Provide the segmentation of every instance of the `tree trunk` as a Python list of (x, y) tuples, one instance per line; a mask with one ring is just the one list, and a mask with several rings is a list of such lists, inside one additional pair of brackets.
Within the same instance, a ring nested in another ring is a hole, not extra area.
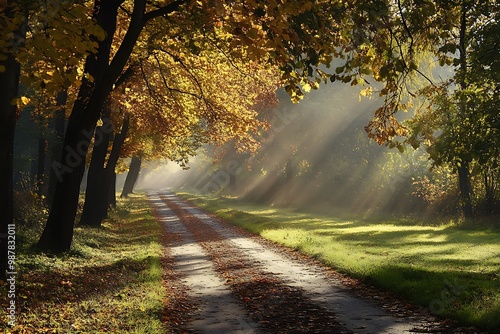
[(99, 224), (100, 225), (103, 219), (107, 217), (108, 209), (110, 205), (110, 193), (113, 192), (113, 198), (115, 198), (115, 190), (114, 183), (116, 179), (115, 167), (119, 158), (120, 151), (122, 147), (128, 132), (129, 126), (129, 117), (130, 116), (126, 115), (123, 122), (122, 128), (120, 133), (116, 135), (113, 142), (113, 146), (104, 172), (104, 188), (101, 194), (101, 198), (100, 205), (98, 211), (100, 215), (100, 219)]
[(489, 166), (484, 170), (483, 175), (484, 179), (485, 195), (486, 204), (485, 207), (485, 213), (490, 214), (493, 212), (494, 208), (495, 199), (494, 182), (494, 176), (490, 167)]
[(19, 66), (12, 56), (0, 64), (6, 67), (6, 70), (0, 74), (0, 156), (0, 213), (0, 242), (1, 252), (0, 277), (5, 280), (5, 273), (7, 269), (7, 240), (8, 226), (13, 223), (13, 152), (14, 134), (16, 122), (16, 115), (17, 107), (11, 103), (17, 97), (19, 77)]
[(85, 71), (94, 77), (95, 87), (86, 80), (82, 80), (78, 97), (74, 105), (68, 124), (60, 163), (55, 163), (58, 179), (53, 203), (46, 226), (38, 244), (40, 249), (49, 251), (62, 252), (70, 249), (73, 235), (74, 221), (78, 204), (79, 188), (83, 175), (86, 156), (90, 139), (106, 99), (123, 70), (147, 20), (176, 10), (183, 1), (175, 1), (145, 17), (146, 0), (134, 0), (134, 6), (129, 26), (121, 44), (111, 62), (109, 64), (111, 41), (116, 28), (117, 11), (123, 0), (95, 0), (96, 21), (105, 30), (107, 38), (99, 44), (97, 54), (87, 57)]
[(130, 194), (133, 193), (133, 190), (139, 175), (142, 160), (139, 156), (135, 156), (133, 157), (132, 157), (130, 165), (121, 195), (119, 196), (122, 197), (126, 197)]
[(45, 194), (45, 162), (46, 158), (47, 140), (41, 135), (38, 141), (38, 154), (37, 161), (36, 184), (36, 188), (38, 196), (41, 197)]
[[(105, 168), (105, 159), (107, 154), (111, 131), (105, 131), (104, 136), (107, 136), (107, 139), (102, 141), (98, 147), (94, 147), (91, 163), (88, 174), (86, 194), (82, 217), (80, 221), (80, 225), (85, 225), (95, 227), (100, 227), (103, 219), (107, 217), (107, 211), (110, 204), (110, 192), (115, 190), (113, 187), (116, 174), (114, 170), (118, 159), (120, 150), (128, 130), (129, 122), (128, 117), (125, 117), (121, 132), (115, 135), (112, 149)], [(110, 122), (107, 118), (105, 121)]]
[(111, 128), (109, 103), (103, 110), (103, 126), (96, 127), (95, 138), (103, 138), (99, 142), (95, 142), (92, 154), (91, 161), (87, 176), (87, 185), (85, 195), (84, 205), (82, 215), (79, 224), (89, 226), (99, 226), (100, 217), (96, 209), (99, 205), (100, 198), (103, 190), (104, 178), (104, 169), (107, 152), (112, 133)]
[[(460, 90), (465, 91), (468, 87), (466, 79), (467, 73), (467, 30), (468, 26), (467, 21), (467, 17), (468, 5), (464, 1), (462, 5), (460, 23), (459, 48), (459, 80)], [(462, 211), (465, 219), (469, 219), (473, 217), (473, 209), (471, 197), (471, 189), (469, 165), (469, 161), (463, 158), (458, 169), (459, 187), (461, 195), (461, 199)], [(465, 94), (462, 94), (459, 104), (460, 111), (460, 115), (464, 120), (467, 116), (467, 102)]]
[(461, 201), (463, 214), (465, 219), (469, 219), (473, 217), (473, 209), (471, 197), (471, 193), (470, 174), (468, 164), (469, 163), (463, 162), (461, 166), (458, 169), (459, 183), (459, 187), (461, 195)]
[(111, 181), (111, 186), (110, 188), (108, 200), (109, 206), (116, 208), (116, 176), (117, 178), (116, 172), (113, 171)]
[[(13, 54), (8, 53), (5, 60), (0, 61), (0, 65), (4, 67), (3, 72), (0, 72), (0, 214), (0, 279), (5, 280), (7, 271), (9, 271), (8, 262), (8, 237), (9, 227), (13, 227), (13, 149), (17, 112), (17, 106), (13, 101), (18, 96), (20, 72), (20, 65), (16, 60)], [(25, 33), (25, 23), (18, 30), (15, 37), (21, 40)], [(14, 17), (14, 11), (7, 7), (4, 13), (7, 18)], [(12, 41), (13, 49), (18, 47), (16, 39)], [(7, 6), (11, 6), (16, 1), (8, 1)]]

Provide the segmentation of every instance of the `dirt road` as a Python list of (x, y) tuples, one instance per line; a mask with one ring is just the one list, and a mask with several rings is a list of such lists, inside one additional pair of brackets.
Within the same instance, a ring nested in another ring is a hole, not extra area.
[(226, 223), (181, 200), (170, 192), (150, 193), (149, 197), (157, 220), (164, 227), (165, 259), (167, 298), (164, 318), (173, 328), (175, 333), (362, 333), (442, 333), (425, 317), (420, 317), (398, 307), (391, 308), (388, 304), (375, 303), (373, 294), (368, 298), (359, 297), (319, 265), (296, 256), (281, 248)]

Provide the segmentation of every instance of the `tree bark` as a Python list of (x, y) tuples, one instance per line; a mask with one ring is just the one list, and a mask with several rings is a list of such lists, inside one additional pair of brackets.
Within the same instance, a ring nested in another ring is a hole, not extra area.
[(104, 134), (108, 139), (102, 141), (98, 147), (94, 147), (91, 164), (88, 173), (87, 186), (85, 198), (85, 202), (81, 219), (79, 224), (94, 227), (100, 227), (103, 219), (107, 217), (107, 211), (110, 204), (110, 192), (114, 191), (114, 181), (116, 174), (114, 170), (119, 157), (119, 153), (128, 131), (129, 122), (129, 118), (125, 117), (122, 127), (121, 133), (115, 135), (111, 152), (106, 166), (104, 166), (109, 144), (110, 136), (110, 131)]
[(139, 156), (136, 156), (132, 157), (130, 165), (121, 195), (119, 196), (122, 197), (126, 197), (130, 194), (132, 193), (139, 175), (142, 160)]
[(6, 70), (0, 74), (0, 152), (0, 213), (0, 242), (1, 252), (0, 277), (4, 279), (7, 268), (7, 236), (9, 224), (13, 224), (13, 152), (14, 134), (16, 122), (16, 115), (17, 107), (11, 103), (17, 97), (19, 77), (19, 66), (13, 57), (10, 57), (0, 64), (6, 67)]
[(95, 138), (102, 138), (100, 141), (95, 141), (90, 164), (87, 176), (87, 185), (85, 195), (84, 205), (82, 215), (79, 224), (89, 226), (100, 226), (100, 216), (95, 207), (99, 207), (99, 203), (103, 189), (105, 162), (109, 144), (112, 135), (110, 118), (111, 112), (109, 102), (108, 102), (103, 109), (103, 126), (96, 127)]
[(459, 185), (461, 195), (461, 199), (462, 211), (465, 219), (469, 219), (473, 217), (473, 209), (471, 195), (471, 188), (469, 167), (467, 162), (463, 162), (461, 166), (458, 167)]
[[(16, 60), (14, 54), (9, 52), (6, 59), (0, 62), (4, 69), (0, 74), (0, 214), (0, 279), (6, 279), (6, 273), (8, 270), (8, 238), (9, 226), (13, 227), (13, 152), (14, 136), (17, 114), (17, 107), (13, 100), (18, 96), (20, 73), (20, 65)], [(17, 2), (8, 0), (5, 15), (8, 18), (12, 18), (16, 13), (9, 7)], [(15, 34), (20, 41), (25, 34), (25, 24), (22, 25)], [(18, 47), (16, 39), (12, 40), (13, 51)]]
[(108, 200), (109, 206), (116, 208), (116, 176), (117, 178), (116, 172), (113, 171), (111, 181), (111, 186), (110, 188)]
[(494, 208), (495, 201), (494, 180), (494, 176), (492, 172), (491, 167), (487, 166), (483, 173), (484, 180), (485, 194), (485, 201), (486, 199), (485, 208), (485, 213), (490, 214), (493, 212)]
[(37, 160), (36, 183), (36, 188), (38, 196), (41, 197), (45, 192), (45, 163), (46, 157), (47, 141), (42, 134), (41, 134), (38, 140), (38, 153)]
[(111, 196), (111, 192), (113, 195), (113, 199), (115, 199), (115, 188), (114, 183), (116, 179), (115, 167), (119, 158), (120, 151), (122, 147), (128, 132), (129, 126), (129, 117), (130, 116), (126, 115), (123, 122), (122, 128), (120, 133), (116, 135), (113, 142), (113, 146), (104, 172), (104, 188), (102, 192), (100, 206), (99, 210), (100, 214), (100, 220), (99, 224), (101, 224), (102, 220), (107, 217), (108, 209), (111, 204), (110, 200)]

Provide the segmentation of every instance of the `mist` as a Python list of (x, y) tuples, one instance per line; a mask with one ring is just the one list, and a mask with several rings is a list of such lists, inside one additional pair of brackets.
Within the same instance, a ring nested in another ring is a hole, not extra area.
[[(324, 212), (347, 213), (409, 213), (418, 211), (425, 207), (425, 203), (414, 194), (413, 181), (428, 172), (429, 164), (425, 152), (408, 148), (403, 152), (377, 144), (368, 137), (364, 128), (372, 117), (374, 110), (382, 103), (376, 98), (360, 98), (359, 92), (363, 87), (351, 87), (344, 84), (329, 84), (311, 92), (298, 104), (292, 104), (286, 93), (279, 91), (279, 106), (261, 113), (272, 127), (260, 134), (261, 147), (256, 154), (236, 153), (230, 144), (220, 147), (205, 146), (191, 161), (189, 170), (183, 170), (174, 163), (153, 163), (142, 171), (137, 187), (150, 190), (168, 188), (182, 189), (203, 194), (219, 196), (235, 196), (251, 202), (308, 209)], [(410, 116), (402, 112), (399, 118)]]

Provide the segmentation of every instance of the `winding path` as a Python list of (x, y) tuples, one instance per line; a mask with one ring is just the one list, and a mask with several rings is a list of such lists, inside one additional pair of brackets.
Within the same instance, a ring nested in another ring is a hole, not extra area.
[(159, 223), (163, 225), (173, 270), (181, 276), (179, 283), (185, 288), (187, 298), (194, 306), (182, 316), (186, 319), (185, 327), (177, 332), (206, 333), (324, 333), (394, 334), (431, 332), (428, 321), (397, 317), (389, 313), (381, 306), (356, 296), (339, 282), (324, 273), (323, 268), (301, 262), (248, 234), (205, 213), (201, 210), (183, 201), (170, 192), (149, 194), (150, 202)]

